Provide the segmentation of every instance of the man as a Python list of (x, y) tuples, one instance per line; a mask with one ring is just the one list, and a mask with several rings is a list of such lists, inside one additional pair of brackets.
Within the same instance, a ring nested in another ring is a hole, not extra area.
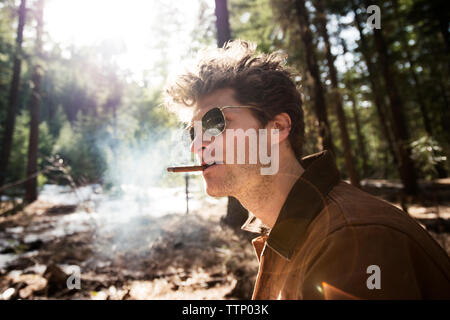
[[(192, 151), (206, 168), (203, 172), (207, 193), (214, 197), (234, 196), (252, 213), (242, 229), (263, 233), (252, 241), (260, 264), (252, 299), (450, 299), (450, 259), (446, 253), (421, 226), (401, 210), (342, 181), (331, 153), (326, 151), (302, 158), (304, 127), (300, 96), (288, 70), (284, 67), (283, 58), (276, 54), (255, 54), (255, 45), (236, 40), (200, 59), (196, 68), (180, 76), (167, 90), (167, 105), (173, 110), (191, 111), (190, 128)], [(262, 169), (267, 167), (260, 156), (256, 162), (248, 161), (255, 153), (259, 155), (264, 147), (272, 161), (278, 157), (278, 164), (270, 174), (262, 174)], [(258, 132), (256, 148), (246, 132)], [(243, 148), (237, 141), (243, 138), (246, 143)], [(237, 161), (240, 156), (245, 155), (245, 163)]]

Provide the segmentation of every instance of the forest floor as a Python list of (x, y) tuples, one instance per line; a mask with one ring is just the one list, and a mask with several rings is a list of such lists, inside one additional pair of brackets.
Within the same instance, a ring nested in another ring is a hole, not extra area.
[[(219, 222), (226, 211), (226, 201), (206, 197), (200, 208), (187, 214), (168, 214), (157, 217), (144, 215), (128, 220), (118, 221), (99, 215), (87, 206), (68, 205), (39, 200), (12, 215), (7, 203), (3, 203), (0, 213), (0, 299), (228, 299), (250, 299), (257, 270), (256, 257), (248, 237), (236, 234), (230, 229)], [(419, 201), (406, 203), (408, 213), (420, 222), (450, 255), (450, 178), (422, 186), (427, 190)], [(364, 184), (364, 189), (401, 207), (399, 185), (393, 182), (381, 180), (367, 180)], [(80, 288), (67, 289), (67, 279), (80, 274)]]

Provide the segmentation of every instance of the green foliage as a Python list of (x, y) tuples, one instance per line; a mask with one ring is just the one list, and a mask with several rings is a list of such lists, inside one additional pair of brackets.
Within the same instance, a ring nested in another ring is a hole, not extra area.
[(253, 41), (258, 43), (258, 49), (264, 52), (270, 52), (277, 48), (277, 46), (283, 35), (280, 27), (274, 17), (270, 4), (270, 0), (253, 0), (249, 1), (231, 0), (229, 1), (230, 19), (230, 23), (232, 27), (232, 38), (237, 39), (243, 39)]
[(29, 114), (20, 114), (16, 119), (16, 125), (14, 133), (13, 144), (11, 152), (11, 156), (10, 161), (8, 168), (8, 181), (13, 182), (24, 178), (26, 173), (28, 145), (29, 137)]
[(437, 165), (444, 165), (446, 160), (446, 156), (442, 154), (443, 148), (438, 144), (436, 140), (431, 137), (426, 135), (416, 140), (411, 143), (412, 154), (412, 158), (414, 159), (417, 166), (420, 170), (426, 179), (430, 180), (437, 177), (438, 172), (436, 168)]
[[(7, 105), (9, 84), (12, 76), (12, 59), (14, 52), (14, 28), (12, 23), (13, 17), (12, 10), (8, 10), (9, 6), (6, 0), (3, 7), (0, 11), (0, 123), (3, 124), (6, 116)], [(3, 125), (0, 128), (0, 138), (3, 133)], [(11, 2), (12, 1), (8, 1), (10, 6)]]
[[(108, 40), (95, 45), (65, 47), (52, 42), (51, 37), (44, 37), (45, 58), (40, 61), (43, 67), (39, 137), (39, 169), (44, 168), (48, 156), (59, 154), (64, 160), (77, 183), (110, 182), (110, 170), (121, 158), (120, 152), (143, 151), (138, 156), (151, 155), (153, 147), (168, 141), (167, 129), (177, 127), (177, 120), (162, 107), (162, 85), (150, 85), (149, 77), (163, 81), (167, 76), (171, 35), (182, 27), (183, 13), (170, 4), (161, 6), (162, 23), (154, 25), (159, 37), (151, 40), (152, 46), (161, 54), (154, 57), (154, 67), (143, 71), (143, 81), (132, 80), (127, 72), (117, 67), (117, 61), (124, 50), (120, 43)], [(382, 10), (382, 26), (391, 59), (395, 79), (405, 105), (407, 126), (414, 141), (411, 145), (414, 160), (421, 176), (433, 178), (439, 165), (448, 167), (450, 132), (446, 127), (450, 121), (448, 29), (443, 28), (443, 22), (448, 21), (447, 1), (441, 0), (434, 3), (424, 0), (383, 1)], [(323, 0), (328, 21), (334, 21), (328, 25), (334, 52), (338, 57), (346, 44), (348, 65), (342, 68), (341, 62), (336, 62), (348, 121), (349, 134), (360, 172), (362, 164), (361, 154), (357, 148), (357, 141), (350, 105), (354, 99), (361, 121), (361, 130), (368, 153), (368, 177), (398, 178), (398, 174), (394, 160), (382, 131), (374, 101), (374, 94), (358, 34), (352, 16), (352, 2), (343, 0)], [(232, 37), (254, 41), (262, 52), (281, 50), (289, 54), (288, 64), (298, 70), (299, 75), (295, 80), (301, 88), (306, 129), (304, 153), (309, 154), (322, 150), (314, 110), (314, 86), (308, 74), (293, 0), (228, 0)], [(35, 19), (32, 13), (34, 2), (29, 2), (30, 12), (25, 28), (24, 51), (19, 106), (8, 173), (8, 183), (25, 177), (29, 134), (30, 69), (36, 59), (33, 54)], [(6, 113), (15, 47), (15, 35), (17, 24), (17, 0), (0, 1), (0, 136)], [(213, 2), (201, 0), (200, 11), (188, 54), (215, 44), (215, 22)], [(328, 76), (322, 42), (313, 25), (317, 18), (313, 3), (307, 2), (318, 61), (326, 91)], [(372, 31), (364, 28), (369, 54), (375, 66), (374, 79), (381, 97), (388, 97), (382, 77)], [(333, 99), (328, 95), (330, 124), (336, 147), (337, 164), (345, 171), (342, 144), (338, 137), (339, 129), (331, 108)], [(357, 12), (365, 23), (367, 1), (356, 0)], [(183, 175), (172, 175), (164, 182), (183, 183)], [(426, 132), (424, 114), (428, 115), (433, 132)], [(40, 174), (38, 181), (41, 186), (49, 176)], [(344, 32), (353, 32), (352, 36), (341, 41)], [(386, 111), (386, 117), (390, 123), (390, 114)]]
[(105, 155), (99, 148), (97, 143), (100, 138), (98, 125), (94, 119), (83, 116), (81, 116), (72, 126), (68, 121), (63, 125), (53, 150), (54, 153), (59, 155), (70, 168), (70, 173), (76, 182), (82, 183), (85, 182), (100, 182), (106, 166), (105, 159)]
[(38, 147), (39, 159), (39, 163), (42, 167), (43, 159), (44, 159), (48, 157), (52, 154), (53, 147), (55, 140), (55, 138), (50, 134), (48, 125), (46, 122), (42, 122), (39, 126), (39, 143)]
[[(29, 137), (29, 116), (26, 112), (17, 117), (12, 150), (10, 163), (8, 169), (8, 182), (14, 182), (19, 180), (25, 178), (26, 174)], [(39, 126), (39, 135), (38, 158), (38, 170), (44, 169), (45, 159), (51, 155), (54, 143), (54, 139), (49, 132), (48, 125), (42, 122)]]

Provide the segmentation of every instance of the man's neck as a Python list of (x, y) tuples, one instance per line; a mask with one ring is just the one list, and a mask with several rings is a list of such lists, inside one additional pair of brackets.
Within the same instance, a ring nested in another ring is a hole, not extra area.
[(262, 176), (264, 182), (260, 184), (257, 189), (250, 193), (246, 193), (238, 196), (237, 197), (244, 207), (252, 213), (266, 225), (271, 228), (273, 227), (277, 219), (281, 209), (286, 200), (289, 193), (295, 183), (303, 173), (304, 169), (294, 155), (290, 154), (284, 161), (280, 161), (280, 167), (278, 173), (274, 175)]

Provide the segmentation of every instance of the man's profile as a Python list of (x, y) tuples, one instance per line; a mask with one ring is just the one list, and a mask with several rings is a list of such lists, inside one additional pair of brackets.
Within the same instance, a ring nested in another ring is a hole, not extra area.
[[(252, 241), (260, 264), (252, 299), (450, 299), (450, 258), (423, 228), (404, 212), (384, 201), (380, 200), (341, 180), (332, 152), (326, 150), (312, 155), (302, 155), (302, 148), (305, 138), (301, 96), (282, 57), (277, 54), (256, 54), (254, 45), (244, 41), (234, 41), (200, 59), (195, 69), (179, 76), (167, 90), (167, 103), (172, 110), (183, 109), (191, 110), (189, 129), (192, 142), (191, 149), (204, 167), (203, 174), (208, 195), (216, 197), (232, 196), (238, 199), (251, 214), (243, 229), (261, 234)], [(248, 161), (263, 144), (271, 152), (277, 152), (279, 164), (274, 174), (261, 174), (261, 168), (268, 167), (258, 159), (255, 164)], [(266, 128), (267, 135), (257, 135), (257, 147), (251, 147), (250, 136), (242, 136), (246, 143), (244, 147), (239, 148), (237, 143), (227, 144), (227, 140), (235, 143), (241, 137), (236, 133), (231, 140), (228, 136), (240, 129), (241, 135), (250, 130), (258, 131)], [(272, 129), (277, 131), (276, 140), (269, 134)], [(239, 155), (248, 160), (244, 163), (237, 162)], [(194, 123), (201, 123), (200, 130), (194, 130)]]

